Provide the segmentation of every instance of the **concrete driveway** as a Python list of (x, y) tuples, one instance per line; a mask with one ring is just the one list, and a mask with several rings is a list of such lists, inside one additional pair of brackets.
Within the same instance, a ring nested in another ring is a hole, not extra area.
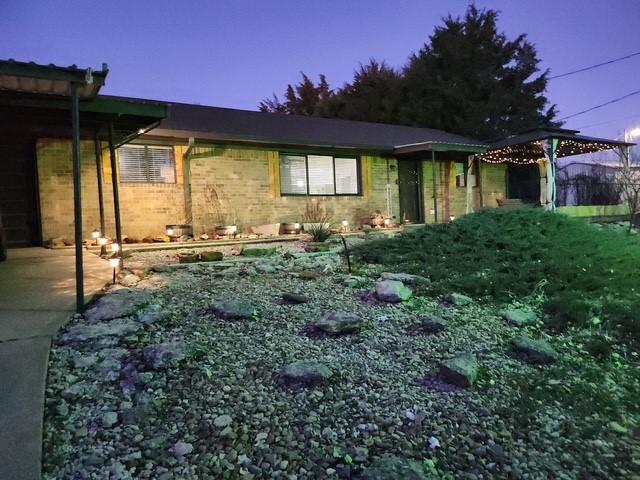
[[(39, 479), (41, 471), (43, 406), (47, 367), (51, 338), (75, 311), (75, 262), (73, 249), (49, 250), (40, 248), (10, 249), (7, 262), (0, 262), (0, 480), (24, 480)], [(86, 251), (84, 258), (85, 282), (85, 293), (87, 301), (110, 281), (112, 273), (108, 262)]]

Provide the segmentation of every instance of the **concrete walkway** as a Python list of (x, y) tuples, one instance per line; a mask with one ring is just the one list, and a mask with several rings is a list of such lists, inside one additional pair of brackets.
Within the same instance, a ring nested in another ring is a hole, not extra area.
[[(75, 308), (75, 267), (74, 252), (67, 250), (56, 251), (39, 248), (9, 250), (9, 260), (0, 264), (0, 480), (23, 480), (40, 479), (41, 470), (43, 406), (47, 367), (51, 338), (72, 315)], [(108, 262), (85, 251), (84, 265), (85, 273), (85, 293), (87, 300), (111, 281), (111, 271)]]

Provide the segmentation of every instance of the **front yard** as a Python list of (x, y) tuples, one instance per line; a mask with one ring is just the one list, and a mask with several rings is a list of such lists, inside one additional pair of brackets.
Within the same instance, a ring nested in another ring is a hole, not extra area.
[[(444, 291), (441, 279), (405, 278), (415, 296), (399, 303), (382, 302), (374, 293), (381, 273), (390, 267), (359, 262), (356, 277), (346, 275), (342, 255), (305, 255), (288, 248), (268, 257), (168, 267), (156, 265), (144, 278), (113, 289), (87, 312), (86, 318), (75, 318), (59, 336), (51, 354), (45, 420), (45, 478), (97, 479), (342, 478), (402, 478), (511, 479), (632, 478), (640, 473), (640, 448), (637, 425), (639, 384), (637, 353), (623, 344), (603, 345), (601, 355), (590, 346), (599, 337), (593, 330), (569, 328), (551, 335), (543, 328), (542, 293), (483, 302)], [(472, 354), (477, 362), (469, 388), (455, 385), (440, 364), (463, 354)], [(546, 340), (553, 349), (548, 366), (514, 353), (513, 340), (523, 336)], [(331, 313), (350, 322), (348, 332), (340, 334), (315, 322)], [(164, 259), (150, 254), (136, 254), (128, 261), (141, 270)], [(513, 311), (526, 319), (514, 325)]]

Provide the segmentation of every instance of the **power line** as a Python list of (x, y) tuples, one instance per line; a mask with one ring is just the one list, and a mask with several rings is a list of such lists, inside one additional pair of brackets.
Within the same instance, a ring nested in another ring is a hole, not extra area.
[(601, 122), (578, 126), (573, 128), (581, 130), (590, 128), (603, 125), (606, 125), (624, 120), (633, 119), (640, 119), (640, 116), (636, 114), (630, 115), (609, 120)]
[(640, 89), (625, 95), (606, 102), (587, 109), (561, 118), (560, 117), (559, 121), (563, 121), (589, 112), (620, 101), (635, 95), (640, 94)]
[(628, 55), (611, 60), (593, 65), (572, 71), (557, 75), (552, 76), (547, 79), (551, 80), (556, 79), (579, 73), (597, 68), (603, 66), (618, 62), (624, 60), (640, 55), (640, 51)]

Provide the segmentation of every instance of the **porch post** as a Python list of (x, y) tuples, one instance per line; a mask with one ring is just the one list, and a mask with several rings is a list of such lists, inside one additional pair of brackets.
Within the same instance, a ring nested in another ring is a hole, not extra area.
[(473, 213), (474, 209), (473, 204), (473, 188), (469, 179), (470, 176), (473, 170), (474, 155), (469, 155), (467, 161), (467, 176), (466, 174), (467, 179), (466, 186), (466, 214)]
[(434, 215), (434, 223), (438, 223), (438, 211), (437, 213), (438, 206), (437, 202), (436, 169), (435, 152), (432, 148), (431, 153), (432, 175), (433, 201)]
[[(94, 141), (97, 177), (98, 195), (99, 205), (100, 227), (101, 234), (105, 236), (106, 227), (105, 226), (104, 201), (103, 188), (102, 156), (101, 145), (98, 133), (96, 133)], [(106, 255), (106, 246), (101, 246), (101, 255)]]
[(81, 314), (84, 309), (84, 284), (83, 261), (83, 242), (82, 219), (81, 182), (81, 162), (80, 139), (79, 114), (79, 107), (78, 86), (75, 82), (70, 84), (71, 96), (72, 134), (72, 151), (73, 173), (74, 201), (74, 223), (75, 245), (75, 263), (76, 285), (76, 311)]
[(120, 248), (117, 254), (120, 258), (120, 268), (123, 268), (123, 250), (121, 224), (119, 197), (119, 181), (115, 147), (113, 139), (113, 120), (109, 120), (108, 127), (108, 140), (110, 155), (111, 172), (114, 207), (114, 211), (116, 234), (116, 240)]
[(482, 209), (484, 205), (483, 193), (482, 168), (482, 161), (481, 157), (477, 157), (478, 165), (478, 180), (477, 178), (479, 193), (479, 203), (480, 209)]
[(556, 152), (558, 144), (558, 139), (552, 138), (547, 141), (546, 155), (547, 159), (547, 209), (555, 212), (556, 206)]

